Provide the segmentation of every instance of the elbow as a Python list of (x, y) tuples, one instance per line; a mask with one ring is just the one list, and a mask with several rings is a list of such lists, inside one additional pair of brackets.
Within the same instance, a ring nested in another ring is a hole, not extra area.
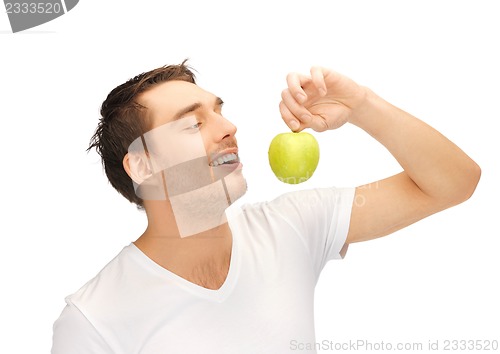
[(472, 195), (476, 189), (481, 177), (481, 169), (479, 165), (477, 163), (473, 162), (473, 167), (471, 168), (472, 172), (472, 175), (470, 183), (470, 189), (468, 194), (465, 200), (469, 199)]
[(461, 183), (459, 183), (452, 199), (452, 205), (460, 204), (468, 200), (474, 193), (479, 182), (481, 175), (481, 169), (479, 165), (473, 161), (466, 167), (462, 170), (462, 174)]

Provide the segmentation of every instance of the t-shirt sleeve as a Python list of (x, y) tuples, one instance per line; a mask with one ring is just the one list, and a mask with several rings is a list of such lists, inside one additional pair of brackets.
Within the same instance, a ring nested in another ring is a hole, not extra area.
[(295, 229), (297, 234), (302, 240), (310, 255), (317, 276), (328, 261), (334, 259), (343, 259), (347, 249), (346, 240), (349, 228), (355, 188), (319, 188), (287, 193), (271, 202), (273, 209), (277, 212)]
[(60, 316), (53, 325), (53, 340), (51, 354), (111, 354), (112, 351), (104, 340), (97, 331), (87, 319), (71, 302), (67, 301), (67, 305), (63, 310)]

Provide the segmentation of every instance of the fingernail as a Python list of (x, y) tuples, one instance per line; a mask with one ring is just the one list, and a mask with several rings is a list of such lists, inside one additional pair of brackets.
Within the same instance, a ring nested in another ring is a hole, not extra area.
[(293, 121), (290, 121), (290, 126), (292, 129), (293, 130), (297, 130), (300, 126), (299, 122), (295, 120), (291, 120)]
[(309, 123), (310, 119), (311, 121), (311, 117), (310, 115), (304, 114), (305, 115), (301, 116), (301, 120), (305, 123)]
[(299, 92), (296, 96), (298, 102), (302, 103), (303, 102), (306, 100), (306, 96), (304, 94), (300, 93)]

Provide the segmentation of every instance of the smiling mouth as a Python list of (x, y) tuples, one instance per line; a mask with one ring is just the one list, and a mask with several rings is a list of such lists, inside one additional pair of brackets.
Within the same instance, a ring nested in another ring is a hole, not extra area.
[(209, 165), (209, 166), (213, 167), (217, 167), (223, 165), (239, 164), (239, 158), (237, 153), (229, 153), (218, 157), (218, 158), (213, 160)]

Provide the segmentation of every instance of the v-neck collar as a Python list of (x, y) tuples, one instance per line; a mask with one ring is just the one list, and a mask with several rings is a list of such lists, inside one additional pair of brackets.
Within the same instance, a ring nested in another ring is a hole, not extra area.
[(237, 230), (231, 225), (231, 220), (227, 220), (231, 230), (232, 238), (231, 253), (228, 272), (225, 281), (219, 289), (209, 289), (201, 286), (190, 281), (161, 266), (150, 258), (144, 253), (133, 243), (130, 244), (130, 248), (135, 257), (149, 269), (170, 281), (176, 284), (181, 288), (193, 295), (217, 302), (223, 302), (229, 295), (232, 291), (236, 283), (239, 272), (240, 264), (239, 243)]

